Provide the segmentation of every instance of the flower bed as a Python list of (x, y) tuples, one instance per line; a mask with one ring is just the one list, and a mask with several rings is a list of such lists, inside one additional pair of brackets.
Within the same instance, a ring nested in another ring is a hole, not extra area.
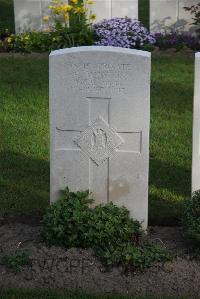
[(189, 48), (193, 50), (199, 50), (200, 48), (199, 40), (197, 37), (190, 35), (186, 33), (181, 33), (174, 31), (170, 32), (172, 33), (157, 33), (153, 36), (155, 37), (156, 41), (155, 45), (160, 49), (164, 50), (172, 48), (175, 48), (177, 51), (182, 49), (185, 47)]
[(49, 52), (53, 50), (70, 47), (94, 45), (105, 46), (111, 46), (152, 51), (156, 47), (161, 50), (172, 49), (178, 51), (182, 49), (187, 48), (194, 50), (200, 50), (199, 38), (188, 34), (176, 32), (151, 34), (139, 21), (127, 17), (123, 18), (118, 18), (104, 19), (93, 25), (92, 23), (95, 18), (95, 16), (90, 9), (90, 5), (93, 4), (93, 0), (88, 0), (84, 2), (81, 0), (70, 0), (68, 5), (60, 0), (52, 0), (49, 6), (50, 12), (49, 16), (44, 16), (42, 20), (46, 22), (46, 27), (43, 31), (37, 32), (34, 31), (17, 34), (10, 34), (8, 31), (0, 32), (0, 51), (15, 52)]
[(95, 44), (103, 46), (113, 46), (127, 48), (142, 48), (146, 45), (153, 45), (156, 41), (153, 35), (149, 33), (147, 29), (138, 21), (130, 18), (113, 18), (111, 19), (105, 19), (101, 21), (94, 25), (94, 29), (96, 38)]
[(79, 46), (87, 44), (89, 45), (93, 43), (92, 22), (95, 18), (95, 14), (93, 14), (89, 7), (94, 2), (91, 0), (87, 0), (84, 4), (82, 0), (70, 0), (69, 4), (65, 3), (60, 0), (52, 0), (50, 6), (49, 4), (50, 15), (42, 17), (46, 23), (46, 27), (43, 31), (39, 32), (34, 32), (34, 31), (17, 34), (12, 34), (3, 38), (3, 44), (4, 48), (8, 51), (19, 52), (34, 52), (32, 51), (41, 52), (50, 51), (56, 49), (75, 46)]

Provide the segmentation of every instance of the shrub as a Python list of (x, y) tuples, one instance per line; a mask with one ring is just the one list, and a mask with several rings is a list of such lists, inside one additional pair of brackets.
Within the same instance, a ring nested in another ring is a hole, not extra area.
[(185, 206), (183, 218), (183, 224), (185, 225), (187, 232), (188, 236), (193, 240), (200, 244), (200, 189), (199, 191), (193, 193), (192, 199), (185, 202)]
[(77, 46), (88, 45), (93, 45), (93, 38), (92, 31), (89, 31), (71, 32), (61, 29), (56, 31), (50, 32), (32, 32), (17, 34), (13, 34), (8, 37), (4, 40), (3, 44), (7, 51), (31, 53), (32, 52), (49, 52), (52, 50)]
[(185, 33), (181, 33), (174, 31), (170, 32), (172, 33), (157, 33), (154, 35), (156, 40), (156, 41), (155, 45), (159, 47), (160, 49), (164, 49), (175, 48), (176, 50), (180, 50), (184, 48), (185, 47), (187, 47), (191, 49), (196, 50), (200, 49), (200, 47), (198, 39), (195, 37)]
[[(92, 0), (86, 0), (84, 4), (84, 0), (69, 0), (69, 3), (64, 2), (60, 0), (51, 0), (52, 4), (49, 7), (53, 15), (54, 27), (58, 28), (59, 27), (68, 27), (73, 28), (79, 26), (81, 27), (87, 25), (90, 21), (95, 19), (96, 15), (92, 13), (92, 12), (89, 8), (89, 6), (94, 3), (93, 2)], [(48, 16), (44, 16), (44, 21), (50, 21), (48, 20), (52, 18)]]
[(40, 32), (29, 32), (18, 34), (13, 34), (5, 38), (4, 44), (5, 48), (9, 51), (20, 52), (33, 52), (31, 51), (40, 52), (49, 51), (57, 49), (76, 46), (89, 45), (93, 44), (93, 32), (91, 27), (91, 23), (95, 16), (88, 8), (88, 5), (92, 4), (92, 0), (87, 0), (85, 5), (82, 0), (70, 0), (69, 4), (65, 3), (60, 0), (52, 0), (49, 8), (51, 12), (50, 16), (44, 16), (43, 19), (46, 23), (46, 29)]
[(7, 254), (0, 256), (0, 261), (1, 263), (9, 268), (15, 272), (17, 272), (16, 273), (20, 271), (22, 266), (28, 265), (30, 261), (30, 253), (25, 251), (21, 251), (23, 252), (19, 252), (11, 254)]
[(11, 35), (10, 31), (7, 29), (0, 29), (0, 40), (3, 41), (3, 40)]
[(147, 244), (143, 241), (144, 234), (139, 222), (130, 218), (128, 210), (123, 207), (120, 208), (111, 203), (103, 205), (99, 205), (94, 208), (88, 207), (93, 201), (89, 196), (89, 192), (70, 192), (67, 187), (60, 199), (49, 207), (44, 217), (41, 235), (44, 241), (49, 245), (63, 246), (67, 248), (75, 247), (88, 248), (92, 248), (98, 257), (107, 265), (121, 264), (127, 266), (132, 266), (135, 268), (150, 266), (153, 262), (169, 259), (168, 255), (158, 247)]
[(105, 19), (97, 23), (93, 26), (97, 41), (96, 40), (96, 45), (108, 46), (112, 46), (128, 48), (142, 48), (146, 45), (149, 44), (153, 45), (155, 42), (155, 38), (148, 31), (139, 21), (128, 18), (113, 18), (111, 19)]
[(73, 193), (66, 189), (63, 193), (61, 199), (50, 206), (45, 215), (43, 221), (43, 225), (42, 236), (45, 241), (50, 245), (54, 245), (63, 246), (68, 248), (73, 247), (81, 247), (82, 244), (85, 248), (86, 242), (86, 238), (85, 233), (88, 229), (88, 223), (91, 223), (92, 214), (88, 206), (88, 204), (93, 202), (89, 197), (88, 192), (81, 192)]

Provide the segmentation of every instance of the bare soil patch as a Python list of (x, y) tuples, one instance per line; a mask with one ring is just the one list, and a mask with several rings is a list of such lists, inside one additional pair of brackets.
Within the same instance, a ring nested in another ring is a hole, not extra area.
[(73, 248), (69, 250), (57, 247), (48, 248), (40, 241), (40, 226), (11, 222), (0, 226), (0, 252), (2, 255), (14, 253), (20, 251), (30, 251), (30, 261), (28, 265), (22, 267), (21, 272), (15, 272), (4, 265), (0, 263), (0, 287), (31, 288), (56, 288), (79, 289), (94, 292), (111, 292), (130, 293), (141, 295), (179, 295), (196, 296), (200, 294), (200, 260), (191, 245), (185, 242), (183, 232), (181, 227), (150, 227), (148, 237), (150, 242), (159, 244), (171, 251), (174, 256), (173, 261), (162, 264), (158, 264), (148, 269), (141, 271), (137, 271), (130, 273), (124, 273), (121, 267), (106, 268), (101, 263), (94, 255), (92, 250), (86, 250)]

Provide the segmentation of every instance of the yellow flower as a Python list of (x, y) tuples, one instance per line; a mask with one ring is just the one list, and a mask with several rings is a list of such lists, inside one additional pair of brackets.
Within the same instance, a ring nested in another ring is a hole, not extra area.
[(54, 4), (59, 4), (61, 2), (57, 0), (55, 0), (50, 1)]
[(13, 42), (12, 41), (12, 38), (10, 37), (9, 37), (5, 40), (9, 43)]
[(69, 18), (67, 13), (64, 13), (64, 21), (66, 22)]
[(46, 21), (44, 22), (49, 21), (49, 16), (43, 16), (43, 21)]
[(64, 5), (60, 8), (64, 11), (70, 11), (73, 7), (71, 5), (67, 4), (62, 4)]
[(87, 4), (91, 5), (94, 4), (93, 0), (87, 0), (86, 3)]
[(92, 20), (92, 21), (96, 19), (96, 14), (94, 13), (93, 12), (90, 16), (90, 20)]
[(74, 13), (84, 13), (85, 11), (86, 10), (82, 7), (78, 7), (74, 9)]

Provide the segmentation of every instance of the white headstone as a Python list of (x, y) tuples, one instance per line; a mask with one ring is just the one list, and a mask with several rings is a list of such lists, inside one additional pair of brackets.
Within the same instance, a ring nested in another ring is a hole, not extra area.
[(143, 51), (109, 47), (99, 47), (91, 46), (53, 51), (50, 56), (50, 100), (51, 170), (51, 203), (59, 197), (59, 192), (67, 186), (73, 191), (90, 189), (95, 199), (95, 203), (105, 203), (112, 200), (115, 204), (126, 206), (134, 217), (143, 223), (143, 227), (147, 228), (148, 200), (148, 181), (149, 147), (150, 94), (150, 53)]
[[(49, 3), (50, 5), (50, 0), (14, 0), (15, 24), (15, 29), (16, 33), (21, 32), (33, 30), (40, 30), (46, 27), (46, 22), (43, 21), (43, 16), (50, 14), (50, 10), (48, 8)], [(87, 7), (97, 16), (96, 21), (106, 18), (117, 17), (123, 17), (127, 16), (133, 18), (138, 19), (138, 0), (94, 0), (94, 4)], [(68, 0), (61, 0), (64, 2), (68, 2)]]
[(15, 25), (15, 32), (17, 33), (30, 30), (37, 30), (41, 29), (42, 25), (42, 10), (41, 1), (18, 0), (14, 0), (14, 5)]
[(138, 0), (94, 0), (94, 4), (91, 7), (92, 11), (97, 15), (96, 21), (102, 20), (103, 19), (107, 19), (115, 17), (130, 17), (134, 19), (138, 19)]
[(193, 17), (188, 11), (185, 11), (184, 7), (189, 7), (200, 2), (199, 0), (150, 0), (150, 32), (161, 32), (170, 31), (174, 29), (181, 32), (189, 32), (193, 33), (196, 28), (192, 23), (194, 22)]
[[(14, 0), (14, 4), (15, 26), (15, 32), (17, 33), (36, 30), (37, 31), (44, 29), (47, 25), (47, 23), (43, 21), (43, 17), (47, 15), (50, 15), (50, 10), (47, 6), (52, 2), (49, 0)], [(64, 2), (68, 2), (68, 0), (61, 0)]]
[(199, 190), (200, 190), (200, 52), (195, 54), (195, 84), (194, 95), (193, 116), (193, 142), (192, 173), (192, 192)]

